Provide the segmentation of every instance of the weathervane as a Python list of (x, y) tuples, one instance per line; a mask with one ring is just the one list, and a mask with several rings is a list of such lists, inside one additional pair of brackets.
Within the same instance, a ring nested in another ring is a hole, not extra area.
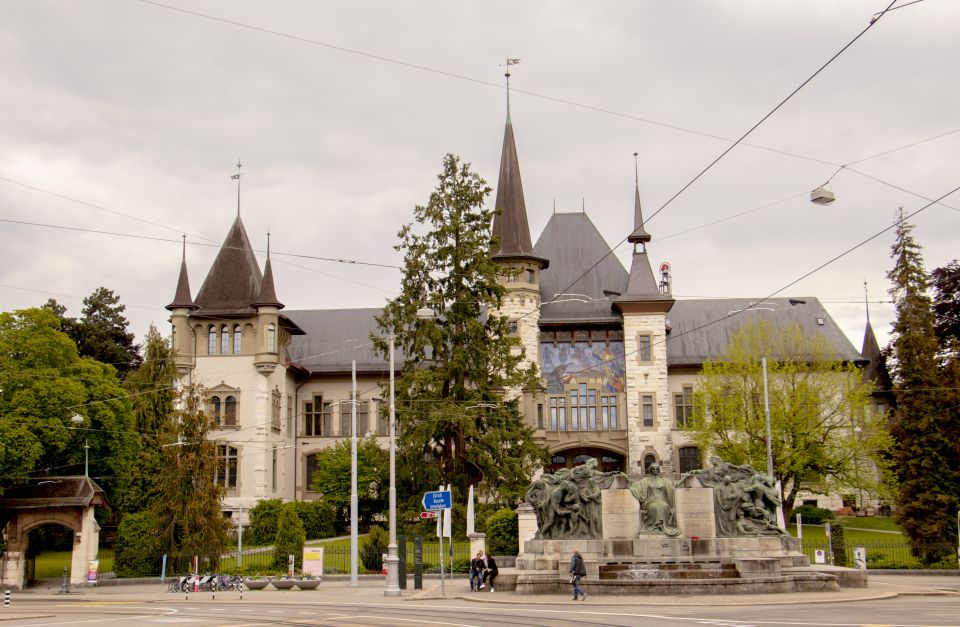
[(231, 180), (237, 180), (237, 214), (239, 217), (240, 211), (240, 180), (242, 175), (240, 171), (242, 167), (242, 164), (238, 158), (237, 169), (237, 173), (232, 175), (231, 176)]
[(868, 286), (866, 278), (864, 278), (865, 303), (866, 311), (866, 320), (869, 325), (870, 322), (869, 301)]
[(501, 67), (506, 67), (505, 77), (506, 79), (507, 103), (507, 118), (510, 122), (510, 96), (509, 79), (511, 75), (509, 69), (511, 65), (515, 65), (520, 63), (520, 58), (507, 58), (505, 64), (501, 65)]

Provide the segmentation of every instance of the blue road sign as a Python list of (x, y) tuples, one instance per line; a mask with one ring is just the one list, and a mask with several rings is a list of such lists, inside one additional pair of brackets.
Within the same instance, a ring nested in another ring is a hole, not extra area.
[(424, 494), (422, 501), (423, 506), (425, 510), (432, 511), (444, 509), (450, 509), (452, 506), (451, 492), (447, 491), (431, 491)]

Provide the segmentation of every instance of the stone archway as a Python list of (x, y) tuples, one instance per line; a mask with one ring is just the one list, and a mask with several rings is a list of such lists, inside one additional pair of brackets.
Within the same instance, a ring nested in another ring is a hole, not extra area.
[(96, 559), (99, 545), (99, 526), (94, 517), (95, 507), (107, 505), (103, 490), (94, 482), (86, 477), (46, 477), (29, 484), (9, 489), (0, 500), (0, 511), (4, 512), (5, 523), (3, 532), (7, 547), (0, 572), (0, 583), (14, 589), (22, 589), (24, 585), (28, 536), (31, 530), (47, 524), (55, 524), (71, 529), (74, 537), (71, 564), (70, 584), (84, 584), (89, 561)]

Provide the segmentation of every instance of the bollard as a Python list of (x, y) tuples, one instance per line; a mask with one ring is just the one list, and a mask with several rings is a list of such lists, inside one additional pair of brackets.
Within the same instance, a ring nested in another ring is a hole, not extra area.
[(8, 588), (4, 593), (4, 606), (5, 608), (9, 608), (11, 603), (11, 592)]
[(60, 594), (66, 594), (70, 593), (69, 585), (68, 572), (67, 566), (63, 570), (63, 575), (61, 587), (59, 591)]

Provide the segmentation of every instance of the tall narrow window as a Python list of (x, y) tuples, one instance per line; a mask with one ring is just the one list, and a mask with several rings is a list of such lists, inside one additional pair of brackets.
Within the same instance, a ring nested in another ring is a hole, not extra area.
[(340, 436), (345, 436), (352, 435), (351, 426), (352, 428), (352, 414), (353, 408), (349, 402), (345, 402), (340, 407), (341, 411), (340, 432)]
[(288, 439), (293, 437), (294, 422), (293, 409), (293, 398), (291, 395), (287, 395), (286, 416), (286, 430)]
[(588, 391), (587, 402), (588, 406), (587, 411), (589, 412), (588, 421), (588, 426), (589, 430), (597, 430), (597, 399), (596, 390), (591, 389)]
[(369, 401), (357, 401), (357, 435), (362, 437), (370, 431), (369, 418)]
[(217, 330), (215, 326), (211, 325), (208, 330), (208, 354), (212, 355), (216, 354), (217, 346)]
[(211, 413), (210, 422), (217, 427), (219, 427), (222, 421), (222, 408), (221, 399), (218, 395), (211, 397)]
[(382, 401), (377, 404), (377, 411), (378, 415), (377, 420), (377, 435), (384, 436), (389, 434), (389, 401)]
[(242, 327), (239, 325), (235, 325), (233, 331), (233, 354), (241, 354), (242, 350)]
[(275, 432), (281, 432), (281, 395), (276, 387), (272, 392), (271, 405), (271, 430)]
[(689, 426), (689, 422), (693, 414), (693, 386), (683, 386), (682, 394), (674, 394), (676, 426), (681, 428)]
[(551, 431), (558, 431), (558, 403), (559, 399), (556, 397), (551, 397), (549, 400), (550, 423), (550, 427), (549, 427)]
[(235, 396), (226, 396), (223, 420), (223, 424), (227, 426), (237, 426), (237, 401)]
[(272, 449), (272, 465), (271, 469), (272, 473), (272, 491), (276, 493), (277, 485), (277, 472), (278, 452), (278, 448), (274, 445)]
[(267, 327), (267, 352), (276, 353), (277, 349), (276, 326), (271, 322)]
[(305, 483), (307, 491), (313, 491), (312, 485), (314, 477), (318, 467), (317, 460), (317, 453), (313, 453), (306, 456), (306, 462)]
[(170, 345), (171, 349), (176, 350), (176, 326), (172, 324), (171, 328), (170, 341)]
[(653, 401), (654, 397), (651, 395), (641, 395), (642, 417), (642, 423), (644, 427), (654, 427), (654, 406)]
[(322, 413), (321, 415), (322, 400), (322, 396), (314, 396), (312, 402), (304, 402), (304, 436), (317, 436), (324, 435), (326, 432), (322, 430)]
[(579, 415), (578, 394), (578, 390), (575, 389), (570, 391), (570, 430), (574, 431), (579, 430)]
[(232, 489), (237, 487), (238, 472), (238, 452), (237, 448), (227, 445), (217, 445), (217, 471), (216, 482), (227, 489)]
[(640, 362), (652, 362), (651, 337), (649, 334), (642, 334), (638, 336), (638, 357)]
[(325, 402), (322, 406), (322, 434), (327, 435), (333, 435), (334, 412), (340, 407), (331, 402)]
[(221, 348), (220, 350), (221, 354), (230, 354), (230, 335), (229, 328), (226, 324), (221, 327), (221, 335), (220, 339), (221, 343)]
[(537, 403), (537, 429), (544, 429), (544, 405), (541, 403)]

